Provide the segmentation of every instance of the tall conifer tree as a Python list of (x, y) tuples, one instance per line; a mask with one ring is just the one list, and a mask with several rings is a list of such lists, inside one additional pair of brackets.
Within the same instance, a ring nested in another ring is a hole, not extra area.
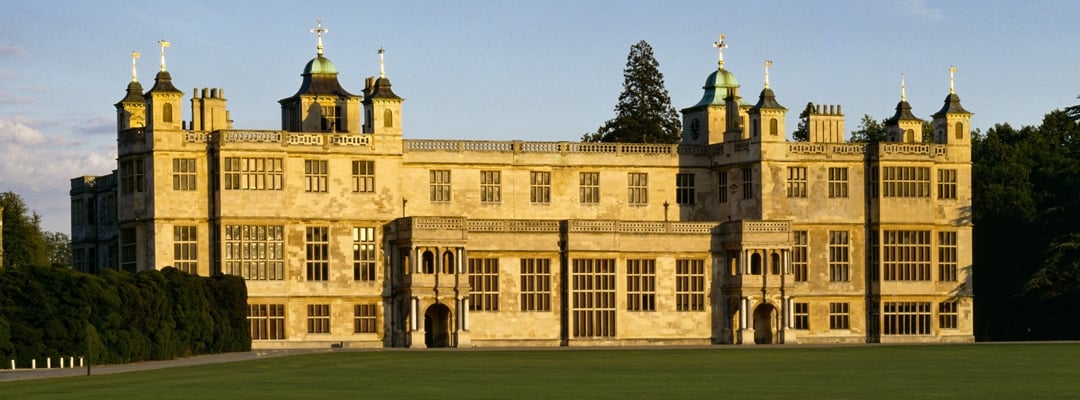
[(667, 143), (677, 143), (680, 138), (681, 124), (677, 113), (672, 105), (664, 83), (663, 75), (658, 68), (658, 61), (654, 58), (652, 47), (643, 40), (631, 46), (624, 72), (623, 90), (615, 107), (616, 116), (602, 125), (595, 133), (590, 133), (583, 136), (582, 141)]

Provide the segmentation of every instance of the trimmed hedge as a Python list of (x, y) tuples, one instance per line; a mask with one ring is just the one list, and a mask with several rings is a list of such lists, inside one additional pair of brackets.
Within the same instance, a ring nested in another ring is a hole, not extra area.
[(230, 276), (201, 277), (187, 274), (170, 267), (160, 271), (145, 271), (134, 274), (105, 269), (100, 275), (81, 273), (67, 268), (45, 267), (0, 268), (0, 360), (15, 359), (18, 365), (28, 365), (31, 359), (61, 356), (85, 356), (94, 364), (163, 360), (202, 354), (250, 350), (250, 336), (247, 326), (246, 287), (242, 278)]

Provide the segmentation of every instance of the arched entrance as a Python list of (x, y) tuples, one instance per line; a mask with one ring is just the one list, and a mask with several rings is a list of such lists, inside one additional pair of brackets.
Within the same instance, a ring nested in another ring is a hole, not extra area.
[(755, 310), (753, 314), (754, 340), (755, 344), (774, 344), (773, 322), (776, 315), (776, 308), (770, 304), (766, 303), (758, 306)]
[(450, 346), (450, 309), (444, 304), (439, 303), (433, 305), (428, 308), (424, 315), (425, 344), (427, 348), (438, 348)]

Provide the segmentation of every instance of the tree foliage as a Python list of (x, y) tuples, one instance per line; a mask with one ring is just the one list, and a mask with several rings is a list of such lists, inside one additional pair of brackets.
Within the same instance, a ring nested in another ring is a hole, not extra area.
[(875, 120), (870, 116), (865, 114), (860, 121), (860, 125), (858, 129), (852, 132), (848, 142), (855, 143), (877, 143), (885, 140), (886, 130), (884, 120), (880, 121)]
[(3, 207), (3, 268), (18, 266), (42, 266), (49, 265), (49, 258), (44, 235), (40, 227), (40, 216), (30, 210), (18, 194), (11, 192), (0, 193), (0, 207)]
[(1076, 329), (1080, 327), (1080, 314), (1075, 306), (1080, 300), (1080, 167), (1080, 126), (1066, 111), (1052, 111), (1045, 116), (1040, 126), (1027, 126), (1016, 129), (1007, 124), (996, 125), (984, 135), (973, 136), (972, 154), (973, 170), (973, 196), (975, 285), (978, 298), (976, 320), (984, 339), (1054, 339), (1077, 338)]
[(67, 234), (60, 232), (51, 232), (45, 231), (43, 234), (46, 250), (50, 265), (58, 267), (68, 267), (72, 266), (72, 261), (71, 242), (70, 238)]
[(799, 121), (794, 132), (792, 132), (792, 140), (800, 142), (805, 142), (809, 141), (809, 117), (813, 110), (814, 106), (812, 102), (808, 102), (805, 108), (800, 113), (798, 117)]
[(652, 47), (644, 40), (632, 46), (628, 56), (624, 76), (623, 90), (614, 109), (617, 116), (602, 125), (597, 131), (583, 135), (582, 141), (599, 142), (623, 142), (676, 143), (680, 138), (681, 124), (677, 113), (671, 103), (658, 62), (654, 57)]
[(107, 269), (98, 275), (77, 272), (68, 268), (22, 266), (0, 270), (0, 360), (15, 359), (20, 366), (30, 365), (28, 360), (62, 356), (88, 356), (91, 363), (120, 363), (150, 360), (161, 360), (200, 354), (250, 350), (250, 337), (247, 327), (246, 291), (243, 279), (233, 276), (198, 277), (167, 268), (163, 271), (145, 271), (134, 274)]

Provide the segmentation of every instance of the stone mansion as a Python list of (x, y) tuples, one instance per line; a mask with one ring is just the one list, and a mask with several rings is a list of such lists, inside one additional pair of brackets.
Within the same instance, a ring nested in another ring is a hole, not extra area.
[(117, 114), (117, 169), (108, 175), (71, 179), (73, 261), (78, 270), (113, 268), (131, 272), (172, 267), (195, 275), (232, 274), (246, 279), (252, 348), (377, 347), (609, 346), (632, 345), (972, 342), (973, 332), (970, 118), (951, 86), (926, 135), (903, 95), (880, 143), (845, 143), (844, 116), (839, 105), (814, 105), (808, 117), (809, 141), (787, 140), (786, 113), (767, 81), (754, 103), (743, 100), (736, 77), (719, 62), (706, 79), (700, 102), (682, 110), (683, 140), (677, 144), (437, 140), (405, 138), (403, 102), (382, 70), (356, 95), (340, 85), (336, 66), (324, 54), (320, 35), (317, 56), (305, 64), (298, 92), (280, 100), (281, 130), (234, 129), (222, 89), (193, 89), (189, 115), (183, 115), (184, 93), (175, 86), (163, 58), (152, 87), (144, 92), (134, 72), (125, 96), (115, 106)]

